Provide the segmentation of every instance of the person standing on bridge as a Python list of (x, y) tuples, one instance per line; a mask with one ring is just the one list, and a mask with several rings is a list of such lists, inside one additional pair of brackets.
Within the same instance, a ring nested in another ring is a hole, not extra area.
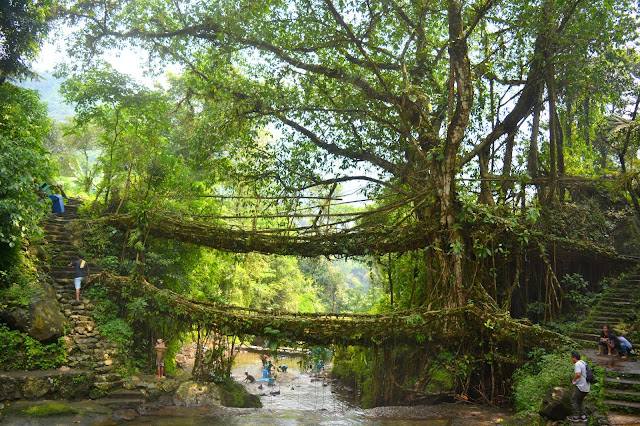
[(85, 277), (88, 284), (90, 281), (90, 271), (87, 263), (84, 259), (83, 255), (79, 254), (76, 260), (68, 264), (68, 267), (75, 267), (75, 276), (74, 283), (76, 294), (76, 302), (79, 302), (80, 290), (82, 281)]

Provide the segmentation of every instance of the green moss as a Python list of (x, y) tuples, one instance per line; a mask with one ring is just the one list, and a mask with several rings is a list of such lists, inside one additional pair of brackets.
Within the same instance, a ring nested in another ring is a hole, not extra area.
[(221, 393), (222, 405), (227, 407), (248, 408), (261, 408), (262, 406), (260, 399), (257, 395), (253, 395), (247, 392), (245, 388), (240, 384), (230, 379), (228, 379), (218, 384)]
[(63, 404), (55, 403), (51, 403), (30, 407), (23, 410), (22, 411), (23, 414), (34, 417), (47, 417), (51, 416), (62, 415), (79, 414), (80, 410), (70, 406)]
[(440, 366), (436, 366), (430, 371), (430, 375), (431, 379), (424, 389), (427, 392), (445, 392), (450, 391), (454, 388), (454, 384), (452, 375), (447, 369)]

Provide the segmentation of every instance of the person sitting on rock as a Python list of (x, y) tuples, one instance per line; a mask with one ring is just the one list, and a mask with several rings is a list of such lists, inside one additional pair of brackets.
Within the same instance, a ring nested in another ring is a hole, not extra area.
[(608, 325), (604, 323), (603, 328), (600, 334), (600, 337), (598, 343), (598, 351), (597, 355), (602, 355), (602, 347), (607, 347), (608, 351), (608, 355), (612, 356), (612, 350), (615, 345), (615, 336), (612, 334)]
[(246, 378), (245, 376), (245, 381), (249, 381), (250, 383), (254, 383), (256, 379), (255, 378), (255, 377), (251, 375), (247, 372), (245, 372)]

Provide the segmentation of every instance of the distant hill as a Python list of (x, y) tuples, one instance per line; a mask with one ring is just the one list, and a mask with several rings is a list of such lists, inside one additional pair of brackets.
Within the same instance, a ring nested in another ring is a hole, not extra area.
[(69, 118), (72, 118), (75, 114), (73, 105), (66, 104), (64, 98), (59, 92), (61, 84), (64, 80), (56, 78), (49, 72), (39, 72), (40, 80), (28, 80), (23, 82), (15, 83), (19, 86), (31, 89), (38, 91), (41, 97), (42, 101), (48, 105), (49, 116), (58, 121), (64, 121)]

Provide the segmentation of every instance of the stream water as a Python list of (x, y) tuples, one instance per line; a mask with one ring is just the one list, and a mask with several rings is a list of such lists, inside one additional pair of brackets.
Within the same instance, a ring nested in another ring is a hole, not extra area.
[(244, 384), (249, 392), (260, 396), (264, 408), (256, 409), (242, 409), (218, 407), (168, 407), (144, 417), (136, 419), (136, 424), (171, 425), (292, 425), (407, 425), (442, 426), (446, 425), (499, 424), (509, 416), (508, 412), (474, 405), (442, 404), (435, 406), (397, 407), (381, 407), (370, 410), (364, 410), (352, 404), (354, 394), (336, 389), (333, 382), (308, 370), (301, 363), (302, 358), (298, 356), (279, 356), (277, 365), (287, 364), (288, 368), (286, 373), (278, 372), (273, 386), (268, 386), (267, 382), (259, 381), (252, 383), (245, 381), (245, 371), (257, 378), (262, 378), (262, 364), (258, 353), (241, 353), (236, 358), (232, 372), (233, 377)]
[[(172, 425), (270, 425), (287, 426), (310, 425), (373, 425), (377, 426), (398, 425), (418, 426), (497, 425), (510, 417), (509, 411), (465, 403), (447, 403), (429, 406), (391, 407), (381, 407), (365, 410), (355, 405), (353, 393), (337, 389), (335, 383), (306, 369), (300, 362), (301, 356), (280, 356), (275, 365), (287, 364), (287, 373), (278, 372), (272, 387), (262, 380), (251, 384), (244, 380), (246, 371), (257, 378), (262, 378), (262, 365), (259, 353), (242, 353), (237, 356), (231, 375), (244, 385), (249, 392), (260, 396), (263, 407), (258, 409), (247, 408), (205, 407), (185, 407), (167, 406), (134, 419), (126, 424), (167, 426)], [(102, 416), (84, 414), (42, 418), (15, 417), (3, 419), (2, 424), (26, 426), (85, 424), (104, 426), (122, 423)], [(84, 407), (83, 413), (88, 413), (88, 407)]]

